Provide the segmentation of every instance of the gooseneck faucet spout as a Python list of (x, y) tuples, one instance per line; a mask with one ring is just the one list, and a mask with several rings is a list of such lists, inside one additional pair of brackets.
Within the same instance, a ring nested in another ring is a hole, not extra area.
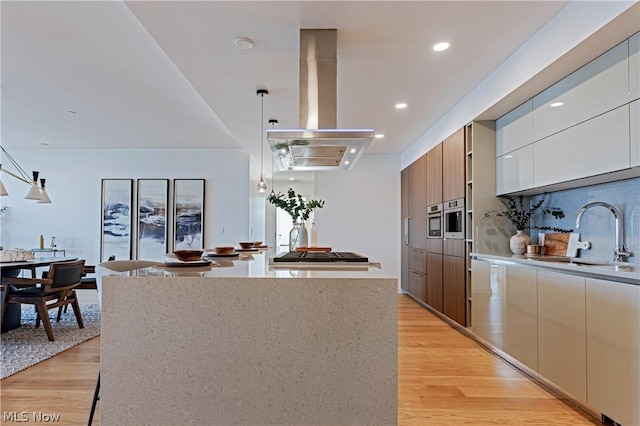
[(589, 209), (593, 207), (600, 206), (606, 208), (613, 214), (615, 222), (615, 244), (613, 261), (619, 261), (624, 257), (630, 256), (630, 253), (627, 252), (623, 242), (622, 230), (622, 226), (620, 222), (621, 214), (616, 207), (605, 202), (596, 201), (587, 204), (578, 210), (576, 221), (576, 228), (580, 228), (582, 215)]

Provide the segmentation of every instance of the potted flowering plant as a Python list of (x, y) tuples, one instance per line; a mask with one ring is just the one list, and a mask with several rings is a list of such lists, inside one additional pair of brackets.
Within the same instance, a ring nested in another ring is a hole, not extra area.
[(291, 216), (292, 222), (294, 227), (290, 232), (289, 247), (290, 251), (294, 251), (297, 246), (306, 246), (308, 241), (307, 231), (305, 225), (305, 221), (309, 219), (311, 213), (315, 210), (324, 206), (324, 200), (306, 200), (300, 195), (295, 193), (292, 188), (288, 188), (286, 195), (281, 193), (268, 195), (267, 199), (270, 203), (283, 210)]

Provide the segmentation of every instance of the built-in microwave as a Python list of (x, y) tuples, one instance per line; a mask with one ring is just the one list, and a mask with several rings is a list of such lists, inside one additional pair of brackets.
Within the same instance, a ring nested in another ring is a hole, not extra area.
[(427, 238), (443, 238), (443, 204), (441, 203), (436, 205), (428, 206), (427, 209)]
[(455, 200), (449, 201), (444, 203), (444, 233), (443, 235), (445, 239), (465, 239), (464, 230), (465, 216), (464, 207), (465, 201), (463, 197)]

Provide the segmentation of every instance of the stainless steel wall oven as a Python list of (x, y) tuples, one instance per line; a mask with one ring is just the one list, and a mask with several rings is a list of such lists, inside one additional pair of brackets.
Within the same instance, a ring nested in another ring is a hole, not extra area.
[(465, 210), (465, 201), (463, 197), (455, 200), (449, 201), (444, 203), (444, 239), (465, 239)]
[(436, 205), (428, 206), (427, 209), (427, 238), (443, 238), (443, 204), (441, 203)]

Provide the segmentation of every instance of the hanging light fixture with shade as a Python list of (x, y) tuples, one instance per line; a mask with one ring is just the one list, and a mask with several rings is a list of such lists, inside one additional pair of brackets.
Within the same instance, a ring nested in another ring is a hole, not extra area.
[[(38, 186), (39, 171), (32, 171), (32, 180), (26, 172), (11, 156), (3, 147), (0, 147), (3, 156), (7, 158), (12, 165), (17, 170), (18, 174), (9, 171), (0, 164), (0, 172), (3, 172), (21, 181), (30, 185), (28, 192), (24, 198), (30, 200), (34, 200), (38, 203), (51, 203), (51, 200), (48, 195), (45, 188), (46, 179), (40, 179), (40, 186)], [(8, 192), (2, 182), (0, 180), (0, 196), (9, 196)]]
[[(274, 156), (271, 156), (272, 164), (272, 179), (271, 185), (272, 183), (272, 189), (269, 195), (271, 197), (276, 195), (275, 190), (275, 161)], [(278, 123), (278, 119), (271, 119), (270, 118), (269, 123), (272, 127), (272, 131)]]
[(267, 185), (263, 177), (263, 165), (264, 143), (264, 97), (268, 95), (268, 91), (265, 89), (257, 89), (257, 95), (261, 97), (261, 129), (260, 140), (261, 150), (260, 169), (261, 167), (260, 180), (257, 186), (258, 191), (262, 193), (266, 191)]

